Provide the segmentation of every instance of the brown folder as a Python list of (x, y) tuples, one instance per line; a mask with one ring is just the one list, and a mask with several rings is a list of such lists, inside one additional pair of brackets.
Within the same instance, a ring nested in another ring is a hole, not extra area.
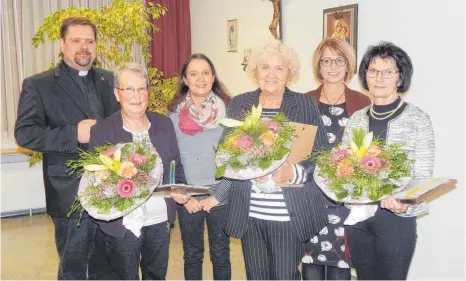
[[(306, 159), (311, 155), (318, 127), (316, 126), (298, 123), (290, 122), (290, 125), (294, 127), (295, 129), (294, 137), (290, 152), (288, 156), (286, 161), (292, 164), (296, 164)], [(277, 186), (284, 187), (302, 187), (304, 184), (294, 185), (283, 183), (277, 183)]]
[(399, 200), (419, 203), (424, 202), (429, 202), (443, 195), (456, 188), (457, 180), (455, 179), (436, 178), (434, 179), (423, 179), (415, 181), (411, 183), (407, 187), (393, 195), (394, 197)]

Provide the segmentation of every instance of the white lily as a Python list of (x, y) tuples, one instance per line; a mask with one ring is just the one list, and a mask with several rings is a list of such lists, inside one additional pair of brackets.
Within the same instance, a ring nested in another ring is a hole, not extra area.
[(369, 148), (371, 143), (372, 143), (373, 137), (373, 133), (372, 131), (368, 133), (364, 138), (363, 142), (363, 146), (368, 149)]
[(227, 127), (239, 127), (243, 125), (244, 123), (243, 121), (239, 121), (234, 119), (226, 118), (222, 118), (224, 119), (219, 120), (219, 123)]
[(254, 105), (252, 107), (251, 114), (246, 117), (244, 121), (241, 121), (229, 118), (224, 118), (220, 120), (219, 119), (219, 123), (227, 127), (238, 127), (242, 126), (244, 130), (248, 130), (255, 126), (257, 126), (256, 125), (260, 119), (262, 113), (262, 109), (261, 105), (258, 105), (257, 109)]
[(358, 159), (362, 159), (365, 155), (372, 142), (373, 138), (373, 132), (369, 132), (369, 133), (365, 135), (361, 147), (357, 147), (356, 143), (353, 141), (350, 142), (350, 146), (353, 153)]
[(121, 157), (121, 148), (119, 148), (115, 151), (114, 156), (114, 160), (119, 161), (120, 161)]

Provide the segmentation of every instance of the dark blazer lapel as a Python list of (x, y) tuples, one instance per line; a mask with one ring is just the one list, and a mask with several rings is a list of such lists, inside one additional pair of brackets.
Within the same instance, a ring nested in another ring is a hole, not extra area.
[(158, 146), (165, 142), (165, 138), (163, 138), (165, 134), (164, 132), (165, 132), (164, 128), (160, 126), (160, 125), (147, 111), (146, 115), (151, 124), (149, 131), (149, 136), (152, 143), (159, 153), (159, 154), (162, 153), (158, 150), (163, 148)]
[(95, 84), (98, 91), (101, 96), (103, 95), (101, 94), (109, 90), (108, 87), (109, 87), (105, 77), (102, 71), (100, 71), (100, 69), (93, 67), (94, 77)]
[(126, 142), (131, 142), (133, 141), (133, 137), (131, 133), (127, 131), (123, 128), (123, 123), (121, 110), (119, 110), (115, 117), (115, 121), (113, 122), (114, 126), (114, 133), (115, 137), (118, 141), (119, 142), (128, 143)]
[(290, 115), (291, 114), (296, 114), (297, 108), (297, 103), (296, 98), (294, 93), (292, 92), (287, 88), (286, 88), (284, 93), (283, 96), (282, 103), (280, 107), (280, 111), (285, 113), (285, 114), (289, 119)]
[(88, 104), (88, 101), (84, 97), (79, 88), (74, 82), (66, 71), (66, 70), (62, 64), (55, 69), (55, 77), (57, 81), (58, 87), (67, 95), (71, 98), (78, 108), (82, 110), (85, 115), (89, 118), (91, 118), (94, 116)]
[[(103, 72), (99, 69), (95, 67), (92, 68), (93, 72), (93, 76), (95, 85), (97, 90), (97, 94), (99, 95), (104, 111), (104, 116), (107, 116), (114, 112), (112, 112), (110, 97), (111, 99), (113, 96), (113, 89), (110, 89), (109, 80), (108, 82), (106, 77), (105, 77)], [(108, 93), (110, 94), (105, 94)]]
[(98, 94), (100, 99), (102, 102), (102, 104), (104, 104), (103, 99), (105, 95), (102, 94), (106, 91), (108, 91), (108, 89), (104, 83), (105, 79), (105, 78), (102, 72), (97, 69), (98, 68), (93, 67), (92, 69), (93, 73), (93, 77), (95, 85), (97, 90), (97, 94)]
[[(259, 99), (260, 89), (258, 89), (255, 91), (250, 95), (246, 95), (241, 106), (241, 113), (239, 113), (244, 115), (252, 110), (252, 106), (254, 105), (257, 107), (259, 103)], [(241, 120), (243, 120), (245, 116), (241, 116)]]

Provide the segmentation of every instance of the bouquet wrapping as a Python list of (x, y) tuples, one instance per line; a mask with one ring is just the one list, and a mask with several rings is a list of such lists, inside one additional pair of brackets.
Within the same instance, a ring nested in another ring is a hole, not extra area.
[(68, 215), (74, 212), (82, 212), (86, 210), (90, 216), (96, 219), (108, 221), (121, 217), (129, 213), (144, 203), (151, 195), (154, 189), (161, 183), (163, 176), (163, 167), (161, 159), (155, 149), (146, 147), (141, 142), (135, 142), (131, 143), (120, 143), (116, 145), (107, 145), (96, 147), (94, 152), (79, 150), (80, 159), (76, 161), (71, 161), (67, 163), (72, 172), (81, 171), (82, 177), (79, 185), (77, 197)]
[(226, 118), (219, 120), (221, 124), (232, 128), (223, 141), (216, 149), (216, 166), (217, 164), (216, 178), (223, 177), (242, 180), (257, 178), (269, 174), (283, 164), (289, 154), (293, 138), (294, 129), (288, 122), (286, 116), (281, 112), (269, 120), (261, 119), (262, 109), (260, 105), (256, 108), (254, 105), (251, 112), (245, 117), (244, 121), (240, 121)]
[(385, 145), (383, 141), (373, 139), (373, 132), (368, 133), (363, 129), (353, 130), (353, 139), (350, 143), (350, 147), (342, 147), (338, 146), (333, 150), (319, 152), (312, 156), (316, 159), (316, 168), (314, 172), (314, 179), (316, 183), (328, 197), (336, 201), (347, 203), (368, 203), (381, 200), (406, 186), (411, 181), (411, 169), (414, 161), (409, 159), (407, 155), (402, 149), (403, 144), (395, 144)]

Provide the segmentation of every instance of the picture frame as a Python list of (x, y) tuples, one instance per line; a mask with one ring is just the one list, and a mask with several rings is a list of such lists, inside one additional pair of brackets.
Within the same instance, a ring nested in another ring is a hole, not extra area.
[(238, 50), (238, 23), (237, 19), (227, 20), (227, 51), (230, 52), (237, 52)]
[(358, 24), (358, 3), (349, 5), (325, 9), (323, 11), (323, 38), (332, 37), (342, 38), (352, 46), (357, 55), (357, 46)]

